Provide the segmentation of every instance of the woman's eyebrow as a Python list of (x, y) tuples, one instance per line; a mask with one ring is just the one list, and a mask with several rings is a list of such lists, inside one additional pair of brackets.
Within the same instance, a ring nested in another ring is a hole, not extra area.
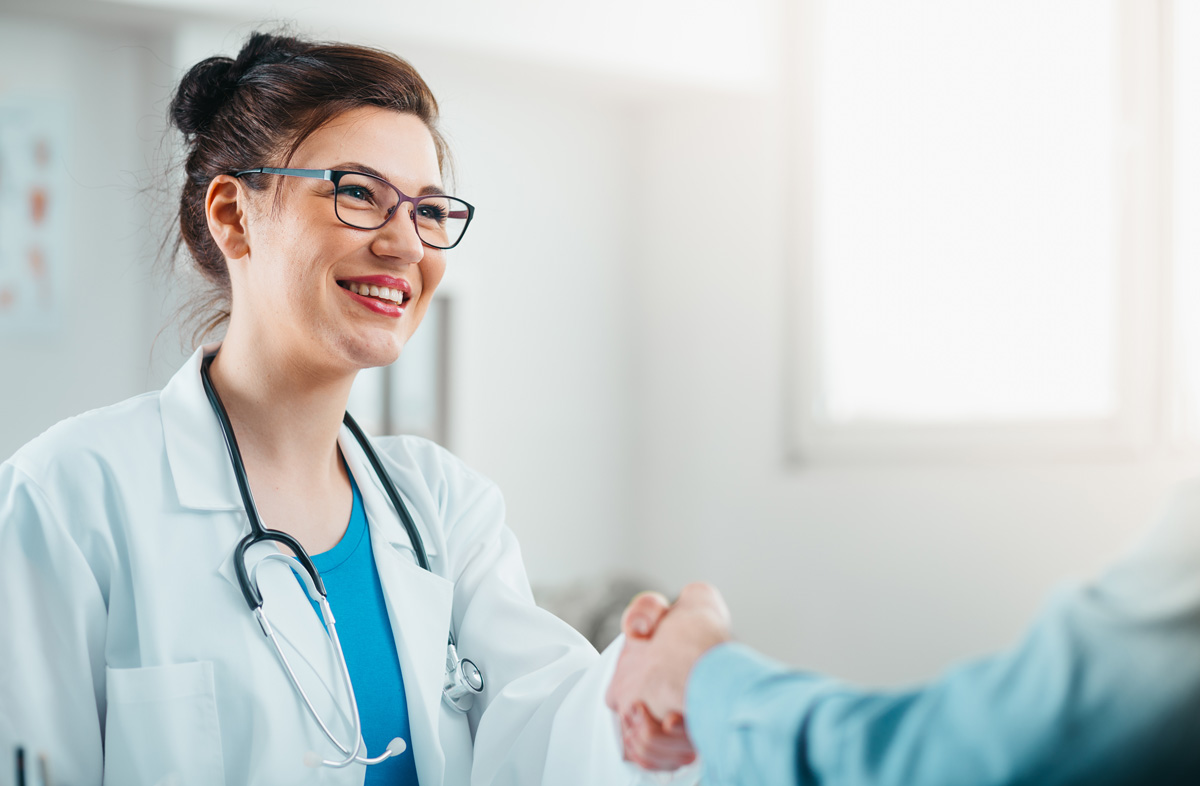
[[(367, 165), (357, 162), (342, 162), (335, 165), (332, 169), (337, 170), (352, 170), (371, 175), (391, 183), (390, 179), (378, 170)], [(414, 196), (439, 195), (444, 194), (443, 186), (435, 185), (426, 185), (419, 190)]]

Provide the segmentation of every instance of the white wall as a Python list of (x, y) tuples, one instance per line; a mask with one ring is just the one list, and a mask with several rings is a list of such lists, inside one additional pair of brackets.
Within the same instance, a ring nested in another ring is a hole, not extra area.
[(438, 95), (458, 166), (458, 192), (480, 207), (468, 240), (452, 259), (446, 283), (456, 303), (451, 447), (462, 457), (498, 482), (505, 493), (511, 525), (520, 537), (533, 580), (559, 582), (609, 571), (618, 564), (632, 519), (630, 454), (633, 370), (626, 357), (631, 338), (629, 304), (634, 240), (628, 214), (632, 119), (617, 102), (580, 87), (570, 73), (555, 79), (516, 66), (498, 67), (446, 58), (416, 56), (412, 59)]
[(94, 26), (88, 28), (11, 16), (0, 16), (0, 93), (8, 95), (39, 94), (68, 99), (73, 124), (66, 156), (70, 236), (64, 247), (69, 278), (63, 295), (65, 308), (62, 329), (50, 334), (17, 338), (0, 336), (0, 454), (5, 456), (61, 418), (142, 392), (147, 384), (150, 337), (145, 317), (149, 239), (143, 229), (139, 189), (149, 184), (143, 153), (147, 133), (142, 120), (151, 112), (148, 82), (156, 69), (145, 34)]
[(77, 14), (138, 21), (148, 14), (164, 18), (213, 18), (242, 21), (288, 20), (322, 37), (361, 41), (365, 38), (387, 39), (400, 52), (414, 45), (434, 48), (458, 58), (482, 58), (490, 62), (535, 64), (542, 69), (622, 75), (630, 80), (746, 87), (764, 79), (770, 64), (771, 14), (776, 0), (608, 0), (602, 3), (573, 0), (458, 0), (452, 5), (404, 0), (343, 0), (337, 3), (297, 3), (290, 0), (7, 0), (23, 6), (48, 2)]

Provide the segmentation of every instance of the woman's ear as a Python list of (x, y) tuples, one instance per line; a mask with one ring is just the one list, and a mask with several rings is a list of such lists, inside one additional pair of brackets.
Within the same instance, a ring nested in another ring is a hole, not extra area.
[(208, 227), (217, 246), (228, 260), (236, 260), (248, 255), (250, 251), (247, 215), (246, 192), (235, 178), (229, 175), (222, 174), (214, 178), (210, 184), (206, 195), (205, 208)]

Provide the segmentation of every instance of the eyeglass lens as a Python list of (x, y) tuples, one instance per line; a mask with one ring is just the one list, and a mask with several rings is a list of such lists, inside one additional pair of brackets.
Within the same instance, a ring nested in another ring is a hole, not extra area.
[[(385, 182), (369, 175), (354, 173), (348, 173), (342, 176), (336, 187), (335, 208), (338, 218), (348, 225), (363, 229), (375, 229), (381, 227), (399, 204), (400, 194)], [(437, 248), (447, 248), (456, 244), (465, 230), (470, 214), (467, 204), (452, 197), (442, 196), (431, 196), (419, 199), (413, 207), (413, 216), (418, 235), (424, 243)]]

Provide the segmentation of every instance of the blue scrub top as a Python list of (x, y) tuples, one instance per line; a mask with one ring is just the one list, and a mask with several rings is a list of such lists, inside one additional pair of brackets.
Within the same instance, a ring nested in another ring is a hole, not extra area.
[[(393, 738), (400, 737), (409, 745), (404, 753), (366, 768), (365, 785), (415, 786), (418, 782), (412, 745), (405, 689), (397, 650), (374, 557), (361, 495), (351, 474), (353, 502), (349, 525), (342, 539), (330, 551), (310, 556), (324, 583), (353, 686), (362, 725), (362, 734), (368, 756), (379, 756)], [(314, 610), (320, 619), (319, 607), (313, 603)]]

